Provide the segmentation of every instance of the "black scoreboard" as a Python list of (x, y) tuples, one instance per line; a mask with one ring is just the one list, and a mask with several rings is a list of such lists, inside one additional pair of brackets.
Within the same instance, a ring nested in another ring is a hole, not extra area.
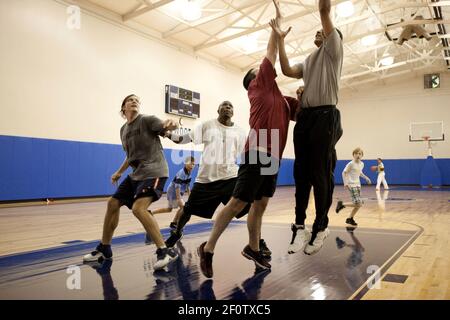
[(187, 117), (194, 118), (200, 118), (200, 93), (195, 92), (185, 89), (181, 88), (171, 85), (165, 85), (165, 112), (171, 114)]

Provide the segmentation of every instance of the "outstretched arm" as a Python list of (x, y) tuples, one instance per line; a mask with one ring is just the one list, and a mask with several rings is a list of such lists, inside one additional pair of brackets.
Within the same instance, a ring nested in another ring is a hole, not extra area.
[[(267, 48), (266, 57), (272, 64), (274, 67), (276, 61), (278, 49), (278, 43), (276, 35), (273, 29), (272, 31), (269, 40)], [(276, 17), (275, 21), (281, 19), (281, 14), (280, 12), (278, 0), (273, 0), (274, 6), (275, 4), (276, 13)]]
[(331, 10), (331, 5), (330, 0), (319, 0), (319, 9), (321, 20), (323, 30), (326, 37), (333, 31), (334, 27), (333, 23), (330, 16)]
[(299, 78), (303, 77), (300, 65), (290, 66), (289, 60), (286, 53), (284, 39), (290, 31), (292, 27), (290, 27), (285, 31), (281, 30), (280, 23), (280, 19), (271, 19), (270, 25), (272, 28), (272, 35), (276, 36), (278, 44), (280, 57), (280, 63), (283, 74), (289, 77), (294, 78)]

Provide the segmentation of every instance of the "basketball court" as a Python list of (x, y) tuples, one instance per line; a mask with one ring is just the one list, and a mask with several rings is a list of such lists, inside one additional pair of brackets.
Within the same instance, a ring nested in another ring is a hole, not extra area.
[[(308, 255), (301, 251), (289, 255), (296, 205), (294, 131), (295, 122), (291, 121), (274, 194), (264, 212), (261, 234), (271, 251), (270, 269), (262, 270), (240, 254), (249, 241), (246, 217), (233, 220), (218, 241), (214, 253), (214, 277), (208, 278), (202, 273), (197, 247), (208, 239), (223, 204), (218, 207), (212, 220), (193, 215), (175, 249), (179, 257), (162, 270), (155, 270), (157, 251), (156, 243), (146, 241), (146, 231), (130, 209), (123, 205), (111, 245), (115, 258), (94, 263), (83, 263), (83, 257), (96, 248), (101, 238), (109, 197), (117, 191), (110, 178), (118, 170), (126, 156), (119, 132), (126, 121), (122, 99), (131, 94), (139, 97), (140, 113), (174, 121), (179, 137), (188, 134), (202, 122), (217, 118), (223, 101), (233, 102), (232, 122), (249, 132), (250, 104), (241, 80), (251, 68), (258, 68), (266, 54), (275, 9), (269, 0), (166, 1), (128, 0), (119, 1), (97, 0), (0, 1), (1, 42), (0, 47), (1, 88), (0, 153), (0, 300), (450, 300), (450, 143), (448, 137), (450, 118), (450, 1), (331, 1), (331, 17), (343, 36), (343, 63), (339, 86), (339, 103), (343, 134), (336, 145), (337, 161), (333, 176), (335, 184), (328, 226), (330, 232), (318, 254)], [(287, 56), (292, 65), (301, 63), (315, 50), (314, 35), (322, 26), (317, 0), (280, 1), (284, 29), (293, 27), (285, 39)], [(177, 144), (162, 135), (160, 139), (169, 174), (160, 200), (151, 204), (150, 210), (167, 207), (169, 184), (176, 180), (187, 156), (194, 156), (196, 164), (186, 183), (193, 187), (203, 155), (203, 144)], [(358, 147), (363, 150), (364, 173), (371, 181), (370, 185), (361, 177), (360, 195), (361, 205), (354, 218), (358, 225), (349, 224), (350, 207), (336, 213), (337, 202), (354, 203), (342, 174)], [(276, 82), (284, 96), (297, 97), (296, 91), (305, 82), (284, 76), (278, 59), (275, 64)], [(168, 239), (176, 211), (154, 215), (164, 240)], [(305, 224), (310, 231), (315, 220), (315, 197), (311, 191)], [(119, 184), (131, 172), (130, 168), (119, 178)], [(381, 173), (388, 184), (376, 183)]]

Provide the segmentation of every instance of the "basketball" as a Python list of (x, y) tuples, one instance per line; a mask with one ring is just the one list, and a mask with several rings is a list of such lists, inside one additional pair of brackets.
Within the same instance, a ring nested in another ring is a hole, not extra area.
[(377, 166), (372, 166), (371, 165), (370, 170), (375, 172), (376, 170), (377, 172)]

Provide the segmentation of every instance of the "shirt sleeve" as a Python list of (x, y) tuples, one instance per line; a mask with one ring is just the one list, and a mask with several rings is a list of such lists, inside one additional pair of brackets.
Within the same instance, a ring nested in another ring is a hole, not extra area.
[(344, 185), (347, 185), (348, 183), (348, 179), (347, 174), (349, 173), (351, 165), (351, 162), (349, 162), (345, 167), (342, 173), (342, 176)]
[(143, 119), (149, 130), (156, 133), (161, 133), (163, 130), (163, 122), (162, 120), (155, 116), (144, 116)]
[(296, 116), (297, 114), (300, 110), (300, 105), (299, 101), (295, 98), (287, 96), (285, 96), (285, 98), (288, 104), (290, 111), (290, 120), (292, 121), (296, 121)]
[(203, 134), (204, 136), (203, 129), (203, 123), (201, 123), (192, 130), (189, 133), (190, 138), (193, 143), (196, 144), (202, 144), (203, 142)]
[(272, 88), (275, 82), (273, 81), (276, 79), (277, 75), (273, 65), (267, 57), (265, 57), (259, 68), (259, 70), (255, 79), (255, 82), (257, 86), (265, 88)]
[(300, 72), (297, 78), (299, 79), (303, 78), (304, 66), (304, 62), (300, 62), (302, 63), (299, 63), (296, 65), (299, 69)]
[(332, 32), (329, 35), (329, 36), (325, 38), (324, 43), (324, 47), (326, 52), (331, 56), (333, 60), (338, 60), (342, 59), (343, 55), (343, 41), (340, 36), (335, 27)]

